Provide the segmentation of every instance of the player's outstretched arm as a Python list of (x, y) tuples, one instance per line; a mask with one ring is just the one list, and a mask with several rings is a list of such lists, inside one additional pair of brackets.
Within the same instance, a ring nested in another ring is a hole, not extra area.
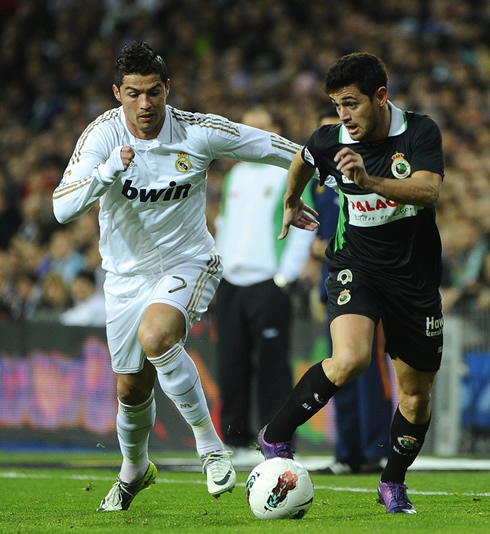
[(318, 213), (313, 209), (305, 204), (301, 197), (304, 190), (314, 173), (315, 169), (310, 166), (305, 164), (301, 155), (301, 150), (295, 156), (291, 164), (288, 175), (287, 190), (284, 199), (284, 204), (283, 225), (282, 230), (278, 238), (283, 240), (287, 235), (291, 225), (306, 230), (313, 231), (317, 229), (319, 225), (318, 221), (314, 220), (311, 216), (318, 217)]

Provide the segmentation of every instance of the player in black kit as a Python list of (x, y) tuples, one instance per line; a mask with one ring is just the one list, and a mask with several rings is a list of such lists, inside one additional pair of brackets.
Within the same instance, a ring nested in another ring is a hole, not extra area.
[[(301, 199), (301, 194), (317, 168), (322, 182), (335, 179), (340, 195), (340, 215), (335, 237), (330, 240), (326, 253), (329, 272), (326, 282), (328, 314), (333, 345), (332, 357), (312, 366), (303, 376), (279, 412), (259, 434), (259, 444), (265, 457), (293, 457), (291, 439), (296, 429), (318, 412), (341, 387), (361, 374), (369, 365), (375, 327), (382, 318), (387, 348), (394, 366), (399, 402), (392, 422), (390, 452), (378, 488), (378, 498), (389, 513), (417, 513), (406, 493), (405, 474), (421, 450), (430, 422), (430, 397), (433, 381), (441, 363), (443, 340), (443, 321), (439, 288), (441, 277), (441, 243), (435, 220), (435, 208), (444, 174), (444, 164), (440, 128), (429, 116), (397, 109), (388, 99), (386, 67), (378, 57), (367, 53), (354, 53), (343, 57), (328, 70), (324, 88), (338, 112), (341, 123), (319, 127), (292, 161), (284, 203), (282, 239), (291, 225), (306, 227), (298, 218), (311, 210)], [(305, 229), (313, 229), (316, 224), (308, 224)]]

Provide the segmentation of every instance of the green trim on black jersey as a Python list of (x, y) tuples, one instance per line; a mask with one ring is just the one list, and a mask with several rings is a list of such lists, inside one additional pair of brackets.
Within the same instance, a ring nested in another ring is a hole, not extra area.
[(338, 194), (339, 192), (339, 214), (336, 232), (335, 237), (335, 245), (334, 252), (343, 248), (345, 242), (344, 235), (346, 222), (346, 218), (344, 213), (344, 209), (343, 209), (345, 201), (345, 196), (343, 192), (339, 189)]

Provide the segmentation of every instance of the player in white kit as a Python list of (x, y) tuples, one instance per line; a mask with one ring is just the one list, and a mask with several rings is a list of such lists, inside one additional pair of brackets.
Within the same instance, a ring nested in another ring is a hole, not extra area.
[[(53, 194), (54, 212), (58, 222), (67, 223), (85, 213), (99, 200), (100, 251), (106, 275), (105, 290), (107, 314), (107, 334), (113, 369), (117, 376), (117, 431), (123, 462), (116, 482), (99, 507), (99, 511), (126, 510), (138, 492), (154, 483), (158, 471), (148, 456), (148, 437), (155, 421), (154, 385), (156, 379), (192, 429), (207, 478), (208, 492), (215, 496), (233, 489), (236, 477), (230, 458), (212, 423), (197, 369), (184, 347), (188, 332), (206, 310), (220, 281), (222, 264), (206, 225), (205, 212), (207, 171), (212, 160), (221, 158), (260, 162), (288, 168), (299, 146), (275, 134), (232, 122), (222, 116), (185, 112), (166, 105), (170, 82), (164, 60), (145, 43), (132, 42), (125, 47), (116, 62), (113, 93), (122, 106), (107, 111), (90, 124), (81, 135), (61, 181)], [(305, 217), (304, 226), (312, 222)]]

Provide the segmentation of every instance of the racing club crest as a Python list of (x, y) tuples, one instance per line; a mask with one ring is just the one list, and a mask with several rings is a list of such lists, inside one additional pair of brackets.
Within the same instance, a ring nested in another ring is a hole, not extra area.
[(338, 297), (337, 302), (338, 305), (343, 305), (347, 303), (351, 300), (351, 295), (349, 290), (345, 289), (342, 291), (341, 291)]
[(192, 166), (189, 157), (190, 156), (186, 153), (178, 153), (178, 158), (175, 163), (175, 167), (178, 171), (183, 173), (188, 172), (191, 168)]
[(401, 179), (408, 177), (411, 173), (411, 168), (409, 162), (405, 158), (403, 153), (396, 152), (392, 157), (393, 163), (392, 161), (391, 170), (395, 177)]

